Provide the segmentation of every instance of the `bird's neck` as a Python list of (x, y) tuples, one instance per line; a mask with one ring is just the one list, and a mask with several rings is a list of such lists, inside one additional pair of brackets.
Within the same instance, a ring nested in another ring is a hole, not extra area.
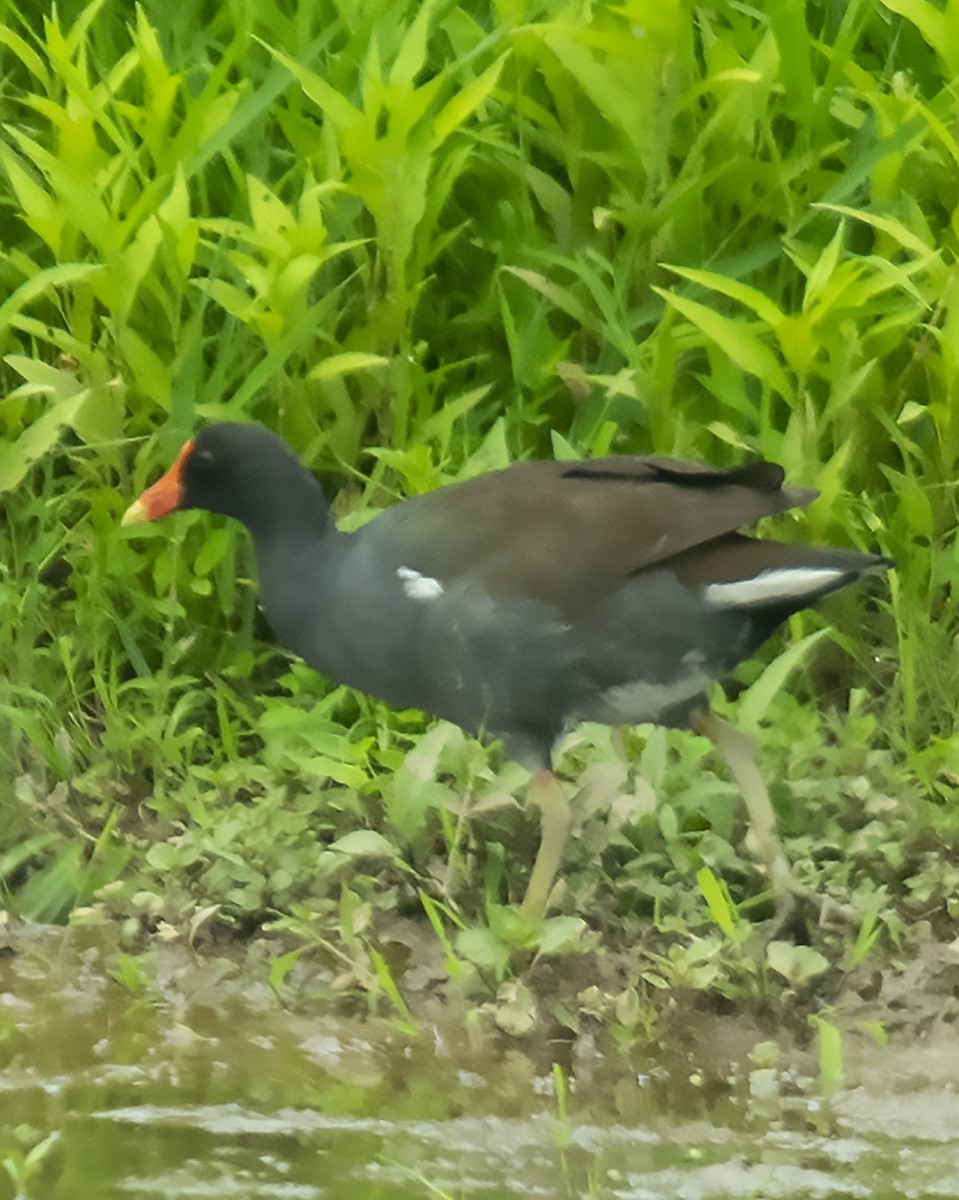
[(318, 645), (318, 631), (326, 627), (336, 606), (337, 564), (349, 547), (350, 537), (336, 529), (326, 504), (309, 503), (305, 495), (301, 506), (287, 504), (281, 513), (268, 513), (249, 527), (253, 538), (261, 603), (279, 643), (320, 667), (326, 665), (310, 652)]
[(242, 509), (234, 514), (250, 531), (259, 556), (268, 553), (272, 547), (279, 545), (289, 548), (311, 545), (335, 532), (327, 501), (315, 477), (298, 463), (291, 463), (289, 472), (280, 488), (275, 487), (272, 479), (268, 487), (251, 489), (243, 498)]

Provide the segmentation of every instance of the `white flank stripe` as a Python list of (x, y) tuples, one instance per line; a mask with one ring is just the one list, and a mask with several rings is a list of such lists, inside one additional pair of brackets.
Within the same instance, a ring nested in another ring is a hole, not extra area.
[(704, 692), (709, 685), (710, 677), (705, 673), (694, 671), (667, 684), (654, 683), (638, 680), (606, 689), (599, 698), (603, 708), (601, 714), (597, 716), (595, 706), (589, 709), (585, 719), (598, 720), (616, 724), (635, 724), (658, 721), (664, 713), (689, 701)]
[(827, 588), (848, 573), (839, 568), (825, 567), (794, 567), (767, 570), (749, 579), (708, 585), (704, 590), (705, 599), (711, 604), (730, 607), (747, 607), (781, 599), (800, 598), (813, 595)]
[(404, 592), (408, 598), (415, 600), (428, 600), (435, 599), (443, 593), (443, 588), (440, 582), (434, 578), (425, 576), (410, 568), (402, 566), (397, 569), (397, 575), (402, 582)]

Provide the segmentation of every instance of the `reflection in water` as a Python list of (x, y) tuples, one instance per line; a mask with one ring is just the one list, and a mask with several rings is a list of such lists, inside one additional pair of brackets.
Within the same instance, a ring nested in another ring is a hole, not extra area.
[[(475, 1024), (450, 1017), (412, 1037), (382, 1023), (285, 1012), (268, 989), (223, 960), (195, 960), (181, 948), (164, 951), (152, 986), (130, 989), (110, 978), (114, 952), (87, 932), (33, 930), (8, 937), (18, 953), (0, 963), (0, 1153), (12, 1181), (0, 1180), (0, 1200), (18, 1195), (53, 1200), (184, 1197), (391, 1200), (425, 1197), (608, 1197), (612, 1200), (705, 1200), (759, 1196), (772, 1200), (916, 1196), (959, 1197), (959, 1099), (952, 1090), (959, 1054), (946, 1037), (936, 1044), (864, 1052), (853, 1086), (825, 1103), (797, 1069), (775, 1067), (691, 1059), (689, 1046), (601, 1054), (584, 1039), (574, 1047), (479, 1035)], [(551, 1062), (561, 1051), (572, 1070), (567, 1097), (557, 1099)]]

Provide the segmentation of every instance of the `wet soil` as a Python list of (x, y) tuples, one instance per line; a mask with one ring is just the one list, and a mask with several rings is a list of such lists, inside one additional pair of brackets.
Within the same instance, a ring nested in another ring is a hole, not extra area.
[(360, 1014), (357, 1000), (331, 997), (321, 976), (304, 967), (276, 992), (267, 981), (278, 948), (264, 941), (225, 953), (197, 951), (175, 939), (135, 958), (118, 950), (115, 930), (7, 927), (0, 941), (0, 1195), (55, 1200), (195, 1197), (388, 1200), (415, 1197), (608, 1197), (617, 1200), (710, 1200), (717, 1198), (959, 1197), (959, 1038), (955, 1037), (957, 959), (950, 946), (932, 945), (910, 965), (832, 999), (827, 1018), (841, 1033), (844, 1074), (828, 1087), (821, 1073), (814, 1021), (778, 1022), (760, 1006), (710, 1006), (694, 993), (670, 992), (651, 1021), (625, 1039), (622, 1026), (579, 1013), (577, 1030), (538, 1020), (522, 1037), (498, 1027), (498, 1005), (439, 991), (425, 972), (420, 990), (409, 988), (410, 1013), (389, 1018)]

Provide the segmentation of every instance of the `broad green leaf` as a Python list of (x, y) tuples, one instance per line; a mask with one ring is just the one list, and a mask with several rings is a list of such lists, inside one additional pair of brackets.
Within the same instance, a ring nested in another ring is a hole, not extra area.
[(537, 952), (542, 955), (569, 953), (581, 947), (588, 928), (585, 921), (579, 917), (562, 915), (548, 918), (542, 923), (537, 940)]
[(125, 390), (119, 380), (115, 379), (91, 388), (87, 399), (74, 416), (71, 426), (78, 438), (88, 446), (99, 448), (103, 446), (122, 442), (126, 432), (125, 426), (126, 412), (124, 401)]
[(750, 309), (773, 329), (786, 315), (768, 296), (756, 289), (739, 281), (711, 271), (683, 267), (662, 263), (664, 267), (686, 279), (737, 301)]
[(297, 80), (304, 92), (324, 113), (337, 128), (342, 131), (365, 120), (363, 112), (357, 108), (344, 96), (317, 74), (260, 39), (256, 38), (275, 58), (285, 66)]
[(250, 321), (256, 312), (257, 302), (255, 298), (240, 288), (221, 279), (206, 279), (201, 278), (191, 281), (194, 286), (208, 295), (228, 313), (244, 322)]
[(822, 340), (818, 336), (813, 318), (804, 312), (798, 316), (787, 316), (777, 325), (775, 333), (784, 357), (793, 370), (800, 373), (807, 371), (811, 368), (822, 349)]
[(382, 448), (372, 448), (367, 452), (373, 457), (389, 466), (402, 480), (406, 491), (416, 495), (431, 491), (441, 485), (442, 478), (427, 444), (418, 443), (402, 449)]
[(383, 835), (373, 830), (365, 829), (351, 831), (331, 844), (330, 849), (352, 857), (381, 857), (394, 858), (398, 855), (396, 849)]
[(771, 941), (766, 948), (767, 964), (793, 986), (800, 986), (829, 969), (829, 961), (818, 951), (812, 947), (781, 941)]
[(815, 207), (850, 217), (862, 222), (886, 234), (907, 250), (925, 257), (934, 247), (930, 245), (919, 236), (911, 231), (896, 217), (881, 214), (832, 203), (817, 203)]
[(507, 467), (511, 461), (506, 435), (506, 424), (503, 417), (499, 417), (494, 423), (480, 447), (468, 459), (457, 479), (464, 480), (486, 472), (497, 470)]
[(727, 423), (716, 421), (708, 423), (707, 428), (717, 439), (733, 447), (742, 454), (754, 453), (754, 449), (743, 437), (739, 432), (733, 429)]
[(801, 128), (805, 129), (812, 116), (815, 81), (810, 59), (813, 43), (806, 21), (806, 6), (791, 0), (778, 0), (769, 7), (768, 19), (779, 50), (779, 75), (786, 89), (786, 94)]
[(432, 134), (434, 146), (439, 146), (472, 115), (489, 96), (495, 88), (504, 63), (510, 54), (505, 53), (488, 68), (459, 91), (440, 111), (432, 122)]
[(45, 922), (60, 922), (75, 904), (79, 885), (83, 879), (85, 847), (76, 842), (72, 843), (61, 841), (53, 863), (29, 875), (27, 882), (18, 893), (17, 907), (20, 917)]
[(192, 565), (192, 570), (196, 576), (206, 576), (224, 559), (230, 547), (232, 539), (231, 531), (225, 525), (210, 531)]
[(265, 239), (263, 245), (275, 251), (282, 251), (286, 249), (286, 235), (296, 227), (296, 219), (290, 210), (263, 181), (252, 175), (247, 175), (247, 193), (253, 227)]
[(426, 59), (428, 39), (431, 25), (440, 4), (439, 0), (423, 0), (415, 9), (416, 14), (406, 33), (389, 75), (391, 85), (412, 89), (418, 74), (422, 71)]
[[(303, 771), (319, 779), (329, 780), (347, 787), (359, 788), (367, 782), (367, 773), (362, 767), (323, 755), (305, 755), (296, 759)], [(332, 848), (355, 853), (373, 853), (373, 851), (361, 851), (349, 850), (335, 842)], [(393, 849), (389, 853), (396, 853)]]
[(923, 538), (931, 540), (935, 529), (935, 520), (931, 503), (926, 488), (910, 474), (897, 471), (880, 463), (880, 469), (892, 485), (900, 507), (912, 531)]
[(25, 386), (30, 392), (55, 396), (52, 406), (24, 430), (16, 440), (0, 442), (0, 493), (11, 490), (19, 485), (34, 462), (49, 452), (56, 443), (64, 426), (72, 426), (91, 392), (80, 385), (71, 375), (34, 360), (18, 355), (8, 355), (4, 360), (27, 380)]
[(719, 71), (709, 75), (710, 84), (721, 83), (735, 83), (739, 82), (746, 83), (751, 85), (761, 83), (764, 77), (763, 73), (753, 68), (743, 67)]
[(697, 327), (742, 369), (756, 376), (765, 384), (785, 397), (791, 397), (792, 390), (779, 363), (771, 350), (744, 324), (723, 316), (707, 306), (654, 286), (653, 290)]
[(13, 58), (27, 68), (37, 79), (45, 92), (49, 90), (49, 74), (41, 58), (30, 45), (7, 25), (3, 23), (0, 27), (0, 45), (6, 45), (12, 52)]
[(579, 461), (582, 457), (567, 440), (556, 429), (550, 430), (551, 442), (554, 458), (558, 461)]
[(218, 147), (221, 151), (228, 143), (228, 135), (232, 132), (233, 128), (241, 123), (242, 116), (239, 111), (241, 95), (239, 91), (234, 90), (216, 95), (199, 111), (201, 122), (196, 140), (199, 144), (192, 164), (194, 169), (211, 157)]
[(488, 396), (493, 384), (485, 384), (447, 401), (434, 413), (425, 420), (420, 427), (420, 436), (425, 440), (436, 440), (444, 452), (449, 444), (454, 423), (474, 409), (477, 404)]
[(83, 386), (74, 376), (38, 359), (19, 354), (6, 355), (4, 361), (18, 373), (26, 383), (20, 387), (33, 393), (45, 393), (59, 400), (74, 397), (84, 392)]
[(157, 208), (157, 219), (161, 228), (169, 231), (175, 242), (175, 250), (178, 264), (185, 277), (194, 264), (199, 238), (199, 225), (191, 212), (189, 192), (183, 171), (179, 166), (176, 171), (173, 183), (167, 196)]
[(784, 685), (787, 678), (819, 641), (829, 632), (825, 628), (813, 632), (787, 648), (770, 663), (756, 682), (750, 686), (737, 702), (737, 723), (747, 730), (755, 731), (765, 717), (774, 698)]
[(145, 340), (127, 323), (120, 328), (117, 340), (138, 387), (143, 393), (162, 406), (168, 403), (171, 385), (170, 371), (168, 365)]
[[(557, 25), (545, 25), (540, 34), (545, 44), (606, 120), (626, 136), (633, 151), (642, 154), (648, 150), (654, 126), (639, 117), (639, 102), (647, 91), (640, 62), (626, 64), (621, 56), (618, 62), (611, 54), (604, 61), (591, 53), (579, 40)], [(629, 50), (629, 41), (619, 40), (619, 48)], [(541, 32), (533, 25), (532, 31)], [(628, 77), (631, 86), (625, 86)]]
[(57, 840), (57, 835), (52, 832), (46, 832), (28, 837), (11, 847), (0, 852), (0, 880), (6, 880), (16, 872), (34, 856), (38, 858)]
[(919, 403), (913, 400), (905, 400), (896, 419), (896, 423), (900, 425), (905, 425), (910, 423), (915, 420), (925, 417), (929, 415), (929, 409), (927, 405)]
[(388, 366), (391, 359), (381, 355), (359, 352), (343, 352), (326, 358), (310, 370), (307, 376), (308, 379), (321, 382), (359, 371)]
[(488, 928), (472, 927), (459, 932), (455, 939), (456, 950), (459, 955), (482, 969), (491, 970), (497, 977), (501, 977), (509, 965), (510, 953), (510, 946), (498, 938)]
[(838, 1027), (821, 1017), (816, 1016), (809, 1019), (816, 1025), (819, 1041), (820, 1087), (824, 1094), (831, 1095), (842, 1086), (844, 1075), (842, 1035)]
[(808, 310), (812, 304), (818, 301), (831, 281), (838, 266), (844, 239), (844, 222), (840, 222), (834, 235), (813, 266), (807, 277), (803, 303), (804, 312)]
[(16, 127), (7, 126), (6, 131), (19, 147), (23, 155), (29, 159), (44, 176), (65, 220), (85, 235), (102, 258), (108, 259), (119, 251), (123, 239), (122, 227), (104, 203), (102, 194), (94, 185), (87, 171), (72, 167), (65, 159), (55, 158), (45, 146)]
[(36, 182), (8, 147), (0, 144), (0, 160), (6, 172), (20, 209), (23, 221), (37, 233), (56, 255), (60, 254), (63, 232), (64, 216), (56, 200), (45, 187)]
[(450, 803), (451, 795), (448, 785), (435, 779), (428, 779), (413, 773), (404, 763), (383, 786), (383, 801), (388, 822), (407, 841), (414, 839), (425, 826), (430, 814)]
[(959, 13), (955, 4), (946, 2), (945, 11), (926, 0), (880, 0), (884, 7), (904, 17), (915, 25), (931, 48), (942, 57), (949, 71), (954, 75), (959, 72)]
[(418, 1034), (419, 1030), (401, 994), (385, 957), (377, 950), (372, 945), (369, 949), (370, 958), (376, 974), (385, 993), (402, 1019), (399, 1027), (411, 1036)]
[(280, 990), (288, 974), (298, 961), (305, 951), (305, 947), (300, 947), (276, 957), (272, 960), (268, 976), (269, 986), (275, 990)]
[(713, 920), (727, 938), (733, 939), (736, 931), (737, 915), (730, 902), (727, 891), (708, 867), (703, 867), (697, 873), (697, 882)]
[(566, 288), (549, 279), (540, 272), (525, 268), (508, 266), (504, 269), (550, 300), (555, 306), (566, 312), (576, 320), (585, 325), (590, 324), (590, 319), (585, 309), (576, 297)]
[(125, 313), (131, 309), (135, 301), (137, 291), (150, 274), (156, 254), (163, 241), (163, 231), (156, 216), (150, 216), (138, 228), (134, 237), (121, 253), (109, 274), (116, 276), (121, 284), (122, 291), (118, 288), (121, 299), (118, 307)]

